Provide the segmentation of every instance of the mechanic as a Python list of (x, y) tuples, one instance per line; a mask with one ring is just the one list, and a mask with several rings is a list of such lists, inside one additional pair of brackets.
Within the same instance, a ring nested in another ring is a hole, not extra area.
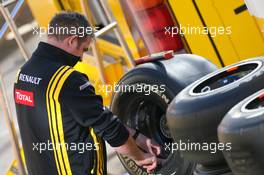
[[(118, 118), (105, 107), (103, 105), (102, 97), (95, 94), (95, 90), (85, 75), (77, 71), (73, 68), (76, 63), (81, 60), (81, 57), (88, 48), (94, 38), (94, 32), (84, 35), (76, 33), (69, 33), (65, 32), (55, 33), (48, 33), (47, 38), (47, 42), (40, 42), (37, 48), (30, 59), (20, 68), (14, 87), (14, 96), (20, 132), (25, 155), (26, 164), (29, 175), (62, 175), (107, 174), (106, 159), (106, 150), (104, 141), (107, 141), (118, 153), (126, 155), (132, 159), (140, 166), (151, 172), (155, 169), (158, 163), (157, 155), (160, 154), (160, 147), (149, 139), (142, 135), (138, 137), (139, 133), (123, 125)], [(54, 16), (49, 25), (49, 28), (63, 27), (64, 29), (69, 28), (90, 28), (90, 25), (85, 17), (79, 13), (71, 12), (62, 12)], [(82, 144), (86, 144), (85, 151), (78, 150)]]

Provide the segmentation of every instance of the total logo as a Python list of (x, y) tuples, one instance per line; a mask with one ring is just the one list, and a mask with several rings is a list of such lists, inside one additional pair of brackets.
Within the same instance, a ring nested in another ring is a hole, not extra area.
[(34, 96), (33, 92), (23, 91), (24, 90), (15, 89), (15, 102), (18, 104), (20, 104), (28, 106), (34, 107)]

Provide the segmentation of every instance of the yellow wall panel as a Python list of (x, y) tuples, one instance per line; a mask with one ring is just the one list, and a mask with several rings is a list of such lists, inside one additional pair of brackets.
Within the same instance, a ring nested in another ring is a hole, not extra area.
[[(171, 7), (175, 16), (175, 17), (180, 25), (185, 26), (203, 27), (203, 24), (198, 14), (192, 1), (190, 0), (168, 0)], [(219, 66), (221, 66), (220, 62), (209, 39), (207, 35), (195, 35), (187, 34), (189, 35), (185, 35), (186, 40), (190, 48), (192, 53), (202, 56), (209, 59), (215, 64)]]
[(235, 49), (239, 56), (240, 61), (241, 60), (246, 59), (251, 57), (260, 56), (264, 54), (264, 41), (260, 31), (253, 17), (249, 14), (248, 10), (242, 12), (238, 14), (235, 14), (234, 10), (243, 5), (244, 5), (244, 0), (213, 0), (215, 9), (216, 9), (216, 13), (218, 14), (222, 21), (224, 25), (228, 26), (232, 26), (232, 34), (230, 35), (230, 39)]

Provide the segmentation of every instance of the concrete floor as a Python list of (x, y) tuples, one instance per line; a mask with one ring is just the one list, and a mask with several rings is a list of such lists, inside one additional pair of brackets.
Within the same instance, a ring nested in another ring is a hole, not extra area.
[[(5, 42), (1, 43), (0, 50), (0, 71), (4, 78), (6, 86), (8, 98), (9, 99), (12, 112), (14, 119), (16, 120), (14, 104), (12, 90), (13, 92), (13, 83), (17, 72), (19, 68), (24, 62), (24, 60), (16, 45), (15, 41)], [(10, 136), (9, 135), (1, 108), (0, 109), (0, 174), (2, 175), (6, 174), (6, 172), (14, 158), (14, 155), (12, 151)], [(125, 174), (126, 172), (112, 149), (107, 145), (108, 155), (108, 170), (109, 174), (114, 175), (118, 175)], [(38, 42), (45, 39), (37, 36), (32, 36), (32, 34), (28, 34), (28, 35), (24, 37), (27, 47), (31, 52), (34, 51), (37, 46)]]

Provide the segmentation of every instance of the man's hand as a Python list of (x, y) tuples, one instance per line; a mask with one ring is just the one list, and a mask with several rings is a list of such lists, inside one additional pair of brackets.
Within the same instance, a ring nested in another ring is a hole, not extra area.
[(159, 145), (154, 141), (149, 138), (148, 138), (142, 134), (141, 135), (140, 133), (136, 139), (136, 143), (140, 148), (149, 153), (156, 156), (160, 155), (161, 151), (161, 149)]
[[(158, 160), (156, 155), (159, 155), (161, 151), (160, 146), (150, 139), (145, 136), (141, 134), (139, 134), (135, 141), (132, 137), (135, 133), (135, 130), (132, 129), (127, 127), (129, 131), (131, 136), (130, 136), (124, 145), (117, 147), (114, 148), (118, 153), (129, 156), (131, 158), (135, 161), (137, 165), (142, 167), (146, 169), (148, 173), (152, 172), (156, 169), (157, 165), (161, 163), (159, 158)], [(143, 153), (142, 149), (143, 150), (145, 151)]]
[(136, 162), (136, 164), (146, 169), (149, 173), (154, 170), (156, 169), (158, 163), (155, 155), (149, 153), (145, 153), (139, 149), (139, 148), (134, 139), (130, 136), (126, 142), (126, 143), (118, 147), (114, 147), (114, 148), (118, 153), (129, 156), (131, 158)]
[(150, 154), (148, 153), (144, 153), (143, 157), (145, 158), (141, 160), (135, 160), (135, 161), (137, 165), (142, 167), (146, 169), (148, 173), (150, 173), (157, 167), (158, 161), (155, 155)]

